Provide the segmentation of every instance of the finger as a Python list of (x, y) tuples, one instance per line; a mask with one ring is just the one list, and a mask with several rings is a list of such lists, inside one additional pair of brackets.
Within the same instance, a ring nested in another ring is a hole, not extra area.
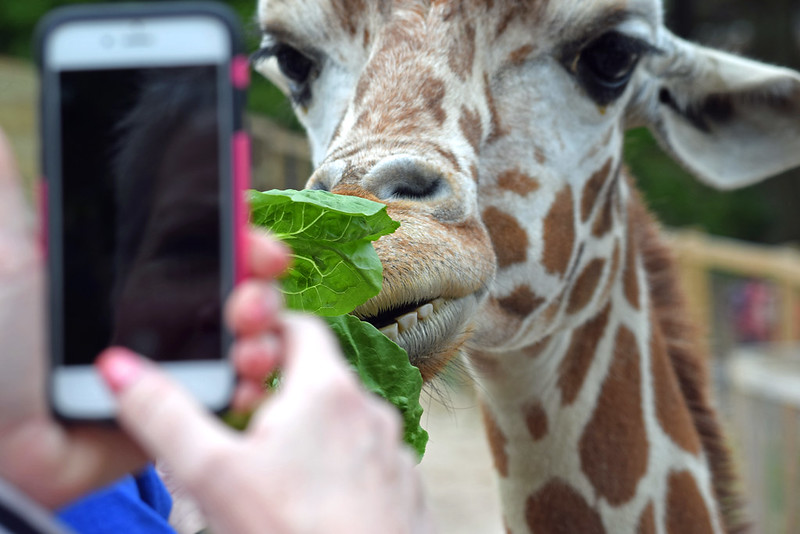
[(233, 347), (231, 357), (238, 376), (242, 379), (262, 382), (278, 367), (283, 351), (281, 338), (277, 335), (268, 333), (261, 336), (239, 340)]
[(269, 330), (274, 331), (278, 329), (278, 314), (283, 308), (283, 301), (282, 296), (274, 286), (264, 281), (254, 280), (249, 280), (244, 282), (233, 291), (225, 306), (225, 317), (227, 325), (236, 335), (245, 337), (260, 334)]
[(248, 234), (248, 266), (251, 276), (263, 279), (273, 279), (286, 271), (290, 263), (290, 251), (287, 246), (261, 229), (251, 228)]
[(113, 348), (107, 350), (98, 358), (97, 365), (101, 375), (118, 400), (118, 420), (131, 437), (153, 457), (163, 458), (173, 469), (177, 477), (192, 486), (203, 478), (203, 467), (220, 451), (232, 448), (234, 444), (234, 434), (215, 419), (184, 390), (153, 365), (127, 349)]
[(29, 420), (19, 427), (5, 433), (2, 455), (19, 460), (5, 465), (1, 476), (48, 508), (59, 507), (134, 470), (144, 466), (147, 457), (131, 439), (119, 430), (98, 426), (73, 428), (67, 431), (43, 418)]
[(287, 395), (296, 392), (303, 394), (319, 388), (326, 388), (333, 384), (356, 384), (351, 368), (342, 355), (339, 344), (330, 328), (316, 317), (290, 313), (284, 315), (283, 339), (285, 349), (283, 371), (283, 390)]
[(233, 412), (241, 414), (248, 413), (254, 411), (266, 397), (266, 393), (263, 381), (257, 381), (247, 380), (238, 382), (231, 405)]

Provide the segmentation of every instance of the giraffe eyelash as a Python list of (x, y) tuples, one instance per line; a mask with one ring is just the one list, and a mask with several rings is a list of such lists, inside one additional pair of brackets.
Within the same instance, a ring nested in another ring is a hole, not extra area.
[(250, 54), (249, 59), (250, 64), (255, 67), (261, 62), (269, 59), (275, 55), (275, 45), (273, 44), (271, 45), (263, 46), (254, 52)]
[(276, 42), (266, 36), (261, 47), (257, 51), (250, 55), (250, 63), (256, 68), (263, 62), (274, 58), (282, 79), (277, 80), (273, 79), (273, 82), (284, 90), (296, 104), (306, 106), (311, 98), (310, 82), (318, 76), (320, 62), (312, 54), (308, 54), (289, 44), (282, 42)]

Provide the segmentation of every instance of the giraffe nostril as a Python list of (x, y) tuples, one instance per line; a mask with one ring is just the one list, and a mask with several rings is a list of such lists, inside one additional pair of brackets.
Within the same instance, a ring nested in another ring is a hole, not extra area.
[(316, 180), (307, 188), (313, 190), (330, 191), (330, 188), (324, 182), (320, 180)]
[(402, 158), (379, 163), (364, 177), (364, 184), (366, 188), (372, 191), (380, 198), (384, 200), (393, 199), (403, 199), (420, 201), (433, 199), (447, 193), (449, 185), (439, 170), (423, 162), (408, 158)]
[(440, 176), (432, 179), (415, 177), (406, 177), (403, 181), (395, 184), (389, 196), (396, 198), (400, 198), (414, 200), (424, 200), (435, 196), (443, 190), (444, 186), (444, 181)]

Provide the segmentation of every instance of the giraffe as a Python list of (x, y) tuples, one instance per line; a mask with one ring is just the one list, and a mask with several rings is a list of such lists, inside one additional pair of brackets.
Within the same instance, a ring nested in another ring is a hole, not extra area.
[(260, 0), (257, 16), (264, 38), (253, 59), (255, 68), (286, 92), (307, 132), (316, 169), (306, 187), (382, 201), (401, 229), (375, 243), (384, 268), (384, 290), (354, 312), (398, 341), (427, 381), (433, 380), (449, 362), (464, 355), (479, 384), (480, 402), (497, 478), (507, 533), (712, 533), (745, 531), (734, 472), (711, 400), (702, 346), (687, 314), (669, 252), (622, 162), (623, 133), (630, 127), (647, 126), (667, 151), (704, 182), (723, 190), (743, 186), (800, 164), (800, 74), (681, 41), (665, 28), (659, 0)]

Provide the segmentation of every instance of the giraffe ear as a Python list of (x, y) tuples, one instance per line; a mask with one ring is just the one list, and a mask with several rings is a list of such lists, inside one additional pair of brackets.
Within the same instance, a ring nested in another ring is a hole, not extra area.
[(663, 53), (655, 56), (648, 62), (654, 90), (650, 94), (645, 113), (651, 128), (663, 146), (703, 181), (718, 189), (731, 189), (748, 185), (796, 166), (800, 165), (800, 74), (790, 70), (771, 66), (692, 44), (667, 33), (664, 40)]

